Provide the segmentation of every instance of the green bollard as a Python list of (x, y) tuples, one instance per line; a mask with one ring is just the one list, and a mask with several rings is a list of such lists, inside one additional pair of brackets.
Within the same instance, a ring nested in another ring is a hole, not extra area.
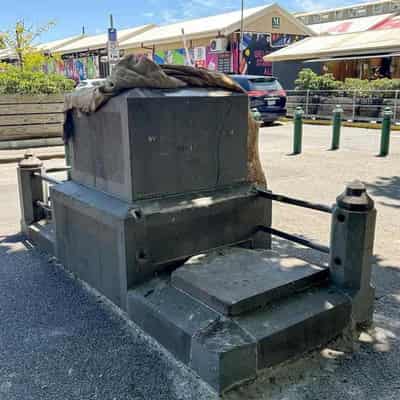
[(336, 105), (335, 109), (333, 110), (332, 127), (332, 139), (331, 150), (335, 150), (339, 149), (341, 128), (342, 116), (343, 109), (340, 105)]
[(293, 150), (293, 154), (300, 154), (302, 151), (302, 144), (303, 118), (304, 112), (301, 107), (296, 107), (296, 109), (294, 113), (294, 137)]
[(383, 113), (382, 128), (381, 133), (381, 137), (380, 152), (379, 156), (383, 157), (388, 155), (389, 151), (390, 139), (391, 119), (393, 114), (390, 108), (391, 107), (386, 107)]

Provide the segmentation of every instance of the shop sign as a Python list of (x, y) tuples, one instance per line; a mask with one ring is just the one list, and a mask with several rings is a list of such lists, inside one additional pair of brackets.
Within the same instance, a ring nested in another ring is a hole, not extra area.
[(281, 25), (281, 18), (279, 16), (276, 16), (272, 17), (272, 28), (275, 29), (279, 29)]

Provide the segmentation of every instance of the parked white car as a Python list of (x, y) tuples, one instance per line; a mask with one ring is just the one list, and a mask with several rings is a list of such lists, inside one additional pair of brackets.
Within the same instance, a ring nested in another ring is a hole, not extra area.
[(103, 78), (101, 79), (89, 79), (80, 81), (78, 85), (76, 86), (75, 90), (80, 90), (84, 88), (87, 88), (100, 86), (107, 80)]

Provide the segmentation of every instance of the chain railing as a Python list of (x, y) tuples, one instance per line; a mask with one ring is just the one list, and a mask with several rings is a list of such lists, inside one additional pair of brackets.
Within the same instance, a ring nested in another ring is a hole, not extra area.
[(390, 107), (393, 113), (393, 123), (400, 123), (400, 95), (399, 90), (365, 90), (358, 89), (354, 90), (287, 90), (287, 115), (292, 118), (297, 107), (301, 107), (304, 112), (304, 118), (311, 119), (331, 119), (333, 111), (338, 104), (343, 108), (342, 119), (344, 120), (358, 122), (382, 122), (384, 109)]

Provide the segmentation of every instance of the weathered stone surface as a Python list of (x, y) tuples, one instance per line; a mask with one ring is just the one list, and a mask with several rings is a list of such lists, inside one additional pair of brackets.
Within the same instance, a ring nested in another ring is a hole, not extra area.
[(244, 312), (256, 309), (272, 301), (311, 286), (326, 279), (328, 275), (327, 270), (299, 259), (290, 257), (280, 257), (277, 253), (269, 251), (258, 251), (239, 248), (230, 248), (204, 255), (194, 257), (187, 261), (184, 266), (175, 271), (172, 275), (172, 284), (179, 289), (183, 290), (204, 303), (226, 315), (238, 315)]
[[(51, 193), (56, 231), (56, 253), (61, 263), (69, 270), (98, 290), (116, 304), (125, 309), (127, 288), (129, 284), (128, 280), (131, 276), (130, 270), (137, 268), (134, 255), (127, 250), (126, 221), (134, 218), (129, 215), (130, 205), (117, 199), (100, 192), (95, 191), (73, 182), (68, 182), (60, 185), (56, 185), (51, 188)], [(136, 242), (130, 242), (130, 249), (134, 248)]]
[(357, 181), (347, 185), (345, 192), (337, 198), (337, 203), (333, 211), (331, 227), (331, 241), (330, 268), (332, 281), (350, 294), (353, 302), (353, 319), (358, 324), (372, 323), (375, 289), (371, 284), (372, 262), (375, 232), (376, 214), (373, 201), (369, 196), (363, 183)]
[(161, 280), (157, 278), (135, 289), (129, 291), (128, 296), (128, 311), (130, 318), (146, 332), (152, 336), (177, 358), (188, 365), (191, 351), (192, 338), (195, 334), (204, 329), (214, 321), (218, 320), (221, 316), (207, 307), (185, 294), (169, 285)]
[(54, 256), (55, 254), (55, 249), (56, 245), (55, 240), (55, 234), (54, 223), (49, 223), (45, 220), (43, 220), (28, 226), (28, 229), (26, 233), (29, 239), (33, 242), (42, 250)]
[(247, 170), (248, 100), (246, 95), (219, 90), (197, 88), (174, 90), (144, 89), (133, 89), (113, 98), (97, 112), (90, 115), (74, 116), (74, 136), (72, 142), (72, 178), (78, 182), (91, 186), (128, 201), (164, 195), (214, 189), (242, 182), (247, 179)]
[(193, 338), (192, 350), (190, 366), (207, 382), (218, 392), (222, 392), (233, 385), (256, 377), (257, 346), (255, 340), (231, 320), (223, 319), (219, 319), (209, 325)]
[(268, 307), (264, 310), (259, 310), (253, 313), (235, 318), (237, 323), (258, 341), (258, 358), (257, 369), (263, 369), (275, 365), (316, 347), (326, 343), (341, 333), (351, 320), (351, 305), (350, 298), (335, 289), (323, 288), (304, 292)]

